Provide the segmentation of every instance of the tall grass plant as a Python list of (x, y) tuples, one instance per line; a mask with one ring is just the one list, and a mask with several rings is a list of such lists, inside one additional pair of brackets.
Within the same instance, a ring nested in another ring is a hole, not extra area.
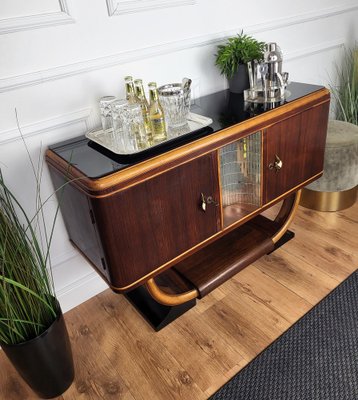
[(356, 46), (352, 49), (345, 49), (342, 64), (336, 66), (337, 78), (337, 85), (330, 85), (331, 92), (335, 100), (336, 106), (336, 119), (358, 125), (358, 47)]
[(41, 183), (43, 163), (41, 151), (36, 166), (23, 139), (36, 182), (36, 208), (33, 216), (29, 217), (27, 213), (5, 181), (2, 173), (0, 170), (0, 344), (16, 344), (27, 341), (36, 337), (46, 330), (59, 315), (60, 307), (55, 295), (54, 283), (50, 266), (50, 248), (59, 207), (58, 206), (51, 222), (48, 227), (44, 214), (44, 205), (52, 196), (43, 201), (41, 195)]

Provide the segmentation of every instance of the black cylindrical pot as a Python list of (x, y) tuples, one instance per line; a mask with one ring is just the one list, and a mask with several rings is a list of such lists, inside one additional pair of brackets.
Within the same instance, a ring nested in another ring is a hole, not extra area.
[(238, 69), (234, 76), (228, 80), (229, 84), (229, 88), (230, 92), (235, 93), (241, 94), (247, 89), (250, 87), (248, 72), (246, 64), (239, 64)]
[(49, 399), (61, 395), (70, 386), (74, 379), (74, 368), (71, 347), (68, 334), (62, 312), (47, 330), (35, 338), (22, 343), (9, 345), (1, 343), (1, 347), (15, 368), (25, 381), (40, 398)]

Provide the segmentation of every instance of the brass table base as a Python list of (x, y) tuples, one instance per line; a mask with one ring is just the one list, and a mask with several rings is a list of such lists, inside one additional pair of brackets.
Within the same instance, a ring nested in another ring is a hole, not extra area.
[(343, 191), (331, 192), (326, 192), (316, 191), (305, 188), (302, 190), (302, 194), (300, 202), (300, 205), (304, 206), (304, 207), (320, 211), (337, 211), (345, 209), (351, 207), (355, 203), (357, 196), (358, 186), (351, 189)]

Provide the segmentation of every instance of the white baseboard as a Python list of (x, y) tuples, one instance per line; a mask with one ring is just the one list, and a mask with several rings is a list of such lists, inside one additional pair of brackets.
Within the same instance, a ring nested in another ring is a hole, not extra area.
[(59, 301), (63, 312), (66, 312), (72, 309), (107, 289), (108, 289), (108, 285), (103, 281), (97, 273), (93, 271), (87, 275), (76, 280), (75, 280), (70, 284), (61, 289), (56, 292)]
[(75, 250), (75, 256), (64, 261), (60, 264), (57, 264), (52, 270), (54, 280), (56, 289), (56, 294), (60, 302), (63, 312), (68, 311), (108, 288), (108, 286), (87, 261), (78, 251)]

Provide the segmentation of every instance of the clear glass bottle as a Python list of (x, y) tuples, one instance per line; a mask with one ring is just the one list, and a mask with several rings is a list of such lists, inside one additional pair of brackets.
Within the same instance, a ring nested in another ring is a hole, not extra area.
[(140, 103), (142, 111), (145, 127), (146, 132), (149, 145), (153, 144), (152, 130), (151, 125), (149, 113), (149, 105), (147, 100), (145, 94), (143, 86), (142, 79), (136, 79), (134, 82), (135, 89), (135, 93)]
[(167, 136), (165, 124), (164, 113), (161, 105), (159, 99), (157, 85), (155, 82), (151, 82), (148, 84), (149, 90), (149, 96), (150, 100), (149, 107), (149, 114), (151, 123), (152, 131), (152, 135), (154, 143), (157, 143), (167, 139)]
[(139, 100), (135, 92), (132, 76), (127, 76), (123, 79), (125, 80), (126, 98), (129, 104), (134, 104), (139, 103)]

